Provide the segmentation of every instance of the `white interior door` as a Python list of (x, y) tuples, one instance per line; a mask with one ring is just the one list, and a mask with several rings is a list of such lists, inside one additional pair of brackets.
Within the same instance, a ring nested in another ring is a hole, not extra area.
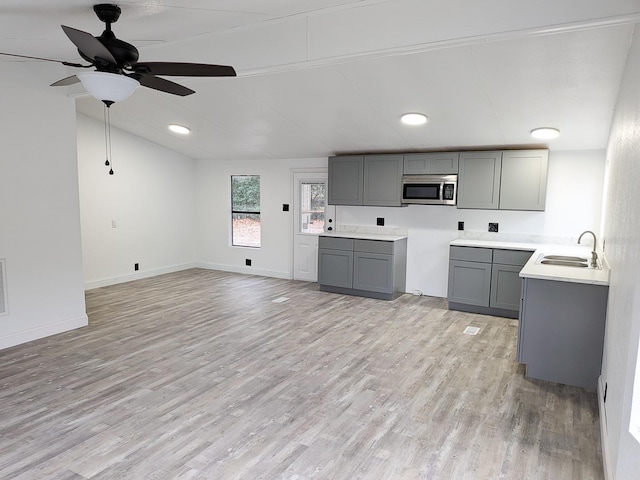
[(327, 227), (326, 211), (327, 173), (323, 172), (294, 172), (294, 233), (293, 264), (293, 280), (317, 281), (318, 235), (324, 232)]

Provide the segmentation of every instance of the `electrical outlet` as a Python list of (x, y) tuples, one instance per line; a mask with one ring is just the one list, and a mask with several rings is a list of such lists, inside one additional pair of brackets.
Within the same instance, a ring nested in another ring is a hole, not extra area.
[(497, 223), (491, 223), (491, 221), (488, 225), (488, 231), (491, 232), (498, 232), (499, 230), (499, 224)]
[(288, 212), (289, 210), (289, 204), (283, 204), (282, 210), (285, 212)]
[(134, 266), (134, 271), (138, 271), (139, 269), (139, 263), (135, 263)]
[(376, 224), (378, 226), (384, 226), (385, 221), (383, 217), (377, 217)]
[(463, 231), (464, 229), (464, 223), (463, 221), (459, 221), (458, 224), (458, 228), (456, 228), (460, 231)]
[(251, 266), (252, 264), (252, 260), (250, 259), (245, 259), (245, 265), (247, 266)]

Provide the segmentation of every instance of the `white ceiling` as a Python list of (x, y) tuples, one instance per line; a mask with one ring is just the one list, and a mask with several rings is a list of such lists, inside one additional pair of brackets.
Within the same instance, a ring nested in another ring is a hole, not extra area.
[[(111, 107), (111, 124), (197, 159), (255, 158), (260, 159), (322, 157), (337, 153), (411, 151), (433, 149), (546, 145), (532, 139), (528, 131), (541, 125), (560, 128), (561, 137), (546, 144), (553, 149), (605, 149), (611, 118), (635, 22), (640, 22), (639, 0), (539, 0), (533, 3), (504, 0), (267, 0), (136, 0), (121, 2), (122, 16), (112, 27), (118, 37), (139, 47), (141, 61), (185, 61), (234, 65), (238, 78), (171, 78), (197, 91), (193, 96), (178, 97), (139, 87), (132, 97)], [(3, 0), (0, 9), (0, 51), (77, 62), (79, 55), (60, 27), (61, 23), (99, 36), (103, 27), (91, 9), (94, 2), (81, 0)], [(102, 120), (103, 105), (75, 88), (55, 87), (77, 98), (77, 111)], [(406, 111), (422, 111), (430, 117), (426, 127), (401, 126), (399, 116)], [(167, 131), (168, 123), (181, 123), (193, 129), (189, 137), (180, 137)], [(59, 78), (42, 78), (42, 88), (78, 70), (61, 71)], [(2, 62), (24, 61), (0, 56)]]

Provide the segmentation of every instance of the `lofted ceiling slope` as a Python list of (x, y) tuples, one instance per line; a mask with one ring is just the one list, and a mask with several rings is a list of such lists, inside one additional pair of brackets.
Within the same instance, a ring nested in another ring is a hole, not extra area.
[[(627, 0), (582, 0), (529, 2), (456, 0), (217, 0), (120, 1), (122, 16), (112, 29), (118, 37), (139, 47), (141, 61), (184, 61), (234, 65), (239, 75), (234, 78), (172, 78), (196, 91), (192, 96), (178, 97), (139, 87), (132, 97), (111, 107), (111, 122), (117, 127), (196, 159), (262, 159), (323, 157), (337, 153), (415, 151), (432, 149), (548, 146), (553, 149), (605, 149), (612, 116), (630, 41), (640, 17), (640, 2)], [(79, 55), (60, 27), (61, 23), (99, 36), (104, 26), (94, 15), (90, 0), (5, 0), (0, 8), (0, 51), (78, 62)], [(78, 112), (102, 120), (103, 105), (77, 87), (58, 87), (59, 94), (75, 97)], [(561, 137), (544, 145), (531, 138), (528, 131), (543, 125), (561, 129)], [(406, 127), (399, 123), (400, 114), (410, 111), (424, 112), (430, 119), (424, 127)], [(166, 130), (169, 123), (180, 123), (191, 128), (192, 134), (183, 138)], [(59, 68), (59, 76), (41, 78), (42, 88), (78, 70)], [(0, 62), (32, 62), (0, 55)]]

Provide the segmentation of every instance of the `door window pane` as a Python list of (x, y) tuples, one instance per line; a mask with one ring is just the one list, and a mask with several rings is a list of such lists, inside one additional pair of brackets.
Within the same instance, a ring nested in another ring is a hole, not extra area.
[(302, 182), (300, 185), (301, 203), (300, 218), (300, 233), (319, 234), (324, 232), (325, 212), (325, 183)]
[(231, 199), (232, 209), (231, 213), (232, 227), (232, 246), (260, 247), (261, 243), (260, 212), (260, 175), (240, 175), (231, 177)]

